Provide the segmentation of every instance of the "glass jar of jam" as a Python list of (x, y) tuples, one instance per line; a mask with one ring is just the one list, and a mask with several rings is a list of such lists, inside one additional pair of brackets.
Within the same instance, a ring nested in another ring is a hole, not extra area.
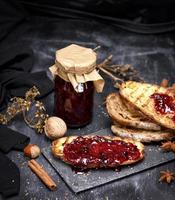
[(55, 78), (55, 115), (63, 119), (69, 127), (79, 127), (83, 126), (87, 124), (91, 121), (92, 117), (93, 107), (93, 99), (94, 87), (97, 92), (101, 92), (103, 88), (104, 84), (103, 78), (99, 75), (95, 68), (96, 66), (96, 53), (91, 49), (72, 44), (60, 50), (56, 51), (56, 56), (55, 65), (49, 68)]
[(56, 76), (55, 79), (55, 115), (63, 119), (69, 127), (80, 127), (85, 125), (91, 122), (93, 110), (93, 97), (94, 89), (93, 82), (87, 82), (82, 84), (81, 87), (83, 87), (84, 92), (77, 93), (74, 89), (71, 83), (66, 81), (62, 79), (58, 76)]

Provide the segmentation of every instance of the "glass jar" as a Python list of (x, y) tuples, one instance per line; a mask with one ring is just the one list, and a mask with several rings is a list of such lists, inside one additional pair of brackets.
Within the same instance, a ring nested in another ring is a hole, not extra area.
[(92, 81), (91, 81), (81, 84), (81, 86), (83, 89), (83, 91), (78, 93), (75, 91), (71, 83), (64, 80), (57, 75), (55, 78), (55, 115), (63, 119), (69, 127), (80, 127), (86, 125), (91, 122), (93, 110), (93, 100), (94, 86)]

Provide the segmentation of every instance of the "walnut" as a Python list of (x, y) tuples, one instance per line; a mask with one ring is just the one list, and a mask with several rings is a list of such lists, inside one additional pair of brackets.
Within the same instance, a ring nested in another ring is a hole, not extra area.
[(47, 137), (53, 140), (64, 136), (67, 130), (67, 128), (66, 124), (61, 118), (55, 117), (49, 117), (46, 121), (44, 129), (45, 133)]

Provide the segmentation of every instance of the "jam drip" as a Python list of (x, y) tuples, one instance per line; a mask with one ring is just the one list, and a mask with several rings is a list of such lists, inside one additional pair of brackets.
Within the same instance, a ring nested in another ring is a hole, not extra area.
[(80, 136), (72, 141), (70, 144), (66, 144), (63, 151), (64, 151), (64, 156), (65, 160), (76, 168), (84, 169), (93, 168), (115, 168), (119, 166), (124, 162), (128, 161), (129, 160), (136, 160), (140, 158), (140, 153), (137, 147), (133, 144), (128, 142), (128, 143), (118, 140), (112, 140), (99, 136), (95, 136), (88, 138), (82, 137)]
[(154, 99), (155, 108), (157, 112), (163, 115), (166, 114), (173, 114), (172, 120), (175, 122), (175, 104), (174, 99), (173, 97), (166, 94), (160, 93), (155, 93), (149, 97), (153, 99)]

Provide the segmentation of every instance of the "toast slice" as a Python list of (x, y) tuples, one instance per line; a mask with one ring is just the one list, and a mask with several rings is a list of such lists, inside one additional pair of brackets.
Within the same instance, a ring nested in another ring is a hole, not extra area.
[(150, 131), (127, 128), (123, 127), (119, 127), (118, 125), (112, 125), (111, 128), (112, 132), (116, 135), (122, 138), (131, 138), (131, 139), (139, 141), (144, 143), (157, 142), (163, 141), (166, 140), (168, 141), (174, 139), (175, 137), (175, 133), (172, 132), (168, 130), (163, 131)]
[[(113, 121), (125, 126), (133, 127), (135, 128), (149, 130), (161, 130), (161, 127), (155, 123), (152, 122), (147, 119), (146, 118), (143, 114), (132, 105), (130, 105), (127, 101), (122, 99), (120, 95), (116, 93), (112, 93), (108, 95), (106, 99), (106, 105), (107, 111), (109, 115), (112, 119)], [(126, 105), (127, 103), (127, 107)]]
[[(118, 137), (101, 136), (89, 135), (84, 136), (76, 136), (64, 137), (56, 140), (52, 142), (52, 147), (51, 147), (53, 155), (60, 159), (66, 163), (71, 165), (76, 168), (86, 169), (101, 168), (115, 168), (121, 165), (125, 165), (132, 164), (139, 161), (139, 160), (143, 159), (144, 155), (144, 145), (140, 142), (129, 139), (122, 139)], [(105, 149), (105, 147), (112, 148), (118, 148), (115, 153), (109, 149)], [(119, 144), (123, 145), (127, 148), (120, 148), (123, 146), (116, 146)], [(118, 156), (124, 160), (117, 160)], [(124, 156), (128, 156), (127, 159), (123, 159), (123, 155)], [(134, 155), (134, 151), (137, 156), (133, 157), (130, 155)], [(74, 161), (70, 160), (74, 158)], [(81, 154), (81, 157), (78, 156)]]
[(157, 94), (162, 94), (170, 96), (175, 101), (174, 94), (166, 88), (155, 85), (145, 83), (141, 83), (132, 81), (128, 81), (121, 84), (119, 89), (120, 95), (128, 101), (135, 105), (140, 111), (160, 125), (165, 127), (169, 129), (175, 129), (175, 123), (173, 120), (174, 114), (169, 112), (169, 113), (162, 114), (156, 110), (155, 105), (154, 99), (150, 97), (152, 96), (150, 95)]

